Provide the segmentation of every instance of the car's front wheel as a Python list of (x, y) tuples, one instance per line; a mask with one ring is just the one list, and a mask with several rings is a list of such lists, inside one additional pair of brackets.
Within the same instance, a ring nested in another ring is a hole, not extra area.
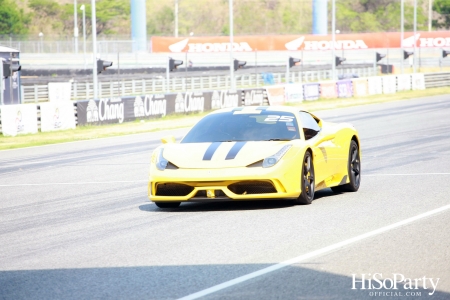
[(343, 185), (332, 187), (330, 188), (335, 192), (341, 193), (344, 192), (356, 192), (359, 188), (361, 180), (361, 164), (359, 152), (359, 148), (356, 142), (352, 140), (350, 145), (349, 156), (347, 166), (348, 169), (349, 183)]
[(315, 188), (314, 169), (311, 153), (308, 150), (305, 154), (302, 167), (301, 180), (300, 185), (301, 183), (301, 192), (300, 196), (296, 199), (294, 201), (295, 204), (299, 204), (306, 205), (311, 203), (314, 197)]
[(176, 208), (180, 206), (181, 202), (154, 202), (157, 207), (162, 208)]

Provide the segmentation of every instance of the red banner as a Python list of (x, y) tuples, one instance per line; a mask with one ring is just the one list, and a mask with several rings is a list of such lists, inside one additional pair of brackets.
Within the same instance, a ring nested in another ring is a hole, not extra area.
[[(275, 35), (271, 36), (235, 36), (233, 43), (233, 52), (268, 51), (292, 51), (303, 50), (307, 51), (330, 50), (332, 49), (331, 35)], [(175, 38), (173, 37), (155, 37), (152, 37), (152, 52), (167, 52), (178, 53), (183, 52), (200, 53), (229, 52), (231, 45), (228, 36)], [(397, 32), (389, 33), (336, 34), (335, 49), (355, 50), (360, 49), (393, 48), (399, 48), (401, 35)], [(403, 47), (407, 48), (414, 47), (414, 42), (418, 48), (431, 48), (450, 47), (450, 31), (438, 31), (434, 32), (416, 32), (415, 38), (413, 32), (404, 32)]]

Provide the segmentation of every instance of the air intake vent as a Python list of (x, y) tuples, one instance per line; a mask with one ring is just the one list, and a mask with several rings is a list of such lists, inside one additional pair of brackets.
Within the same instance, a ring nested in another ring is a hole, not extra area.
[(272, 183), (264, 181), (241, 181), (243, 182), (238, 182), (230, 185), (229, 184), (228, 189), (234, 193), (239, 195), (252, 194), (258, 194), (275, 193), (277, 192), (275, 188), (272, 184)]
[(190, 186), (184, 184), (172, 183), (165, 183), (161, 184), (158, 184), (156, 188), (156, 196), (186, 196), (193, 191), (194, 188)]

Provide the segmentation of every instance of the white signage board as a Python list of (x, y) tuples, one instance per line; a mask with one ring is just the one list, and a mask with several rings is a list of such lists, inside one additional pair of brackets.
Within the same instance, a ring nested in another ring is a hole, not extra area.
[(397, 76), (397, 91), (402, 91), (411, 90), (411, 75), (409, 74), (400, 74), (398, 75)]
[(0, 107), (1, 111), (1, 115), (2, 131), (3, 135), (8, 136), (15, 136), (19, 134), (25, 134), (36, 133), (38, 132), (37, 113), (37, 108), (35, 104), (22, 104), (18, 105), (4, 105)]
[(383, 92), (382, 85), (382, 81), (381, 77), (369, 77), (368, 80), (368, 93), (369, 95), (373, 95), (382, 94)]
[(69, 82), (50, 82), (52, 83), (48, 83), (48, 89), (49, 101), (52, 102), (70, 101), (71, 99), (71, 83)]
[(396, 93), (396, 76), (384, 76), (382, 77), (383, 87), (383, 94), (389, 94)]
[(70, 101), (63, 102), (49, 102), (40, 104), (41, 120), (41, 132), (51, 131), (71, 129), (75, 129), (76, 126), (75, 121), (75, 115), (73, 103)]
[(295, 103), (302, 102), (303, 100), (303, 85), (301, 84), (287, 84), (289, 85), (285, 85), (285, 95), (286, 103)]
[(412, 88), (414, 90), (423, 90), (426, 88), (425, 85), (424, 74), (422, 73), (411, 74)]

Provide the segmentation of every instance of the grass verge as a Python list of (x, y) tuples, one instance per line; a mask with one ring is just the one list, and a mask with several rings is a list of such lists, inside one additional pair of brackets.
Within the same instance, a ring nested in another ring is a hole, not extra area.
[[(81, 126), (73, 130), (40, 133), (36, 134), (21, 135), (14, 137), (0, 136), (0, 150), (11, 149), (51, 144), (100, 138), (166, 130), (193, 126), (201, 118), (209, 112), (185, 115), (173, 115), (165, 116), (164, 118), (118, 124), (99, 126)], [(314, 111), (346, 107), (353, 106), (379, 103), (438, 95), (450, 94), (450, 87), (443, 87), (424, 90), (399, 92), (395, 94), (381, 95), (377, 95), (365, 97), (330, 99), (323, 99), (315, 101), (307, 101), (294, 105), (313, 112)]]

